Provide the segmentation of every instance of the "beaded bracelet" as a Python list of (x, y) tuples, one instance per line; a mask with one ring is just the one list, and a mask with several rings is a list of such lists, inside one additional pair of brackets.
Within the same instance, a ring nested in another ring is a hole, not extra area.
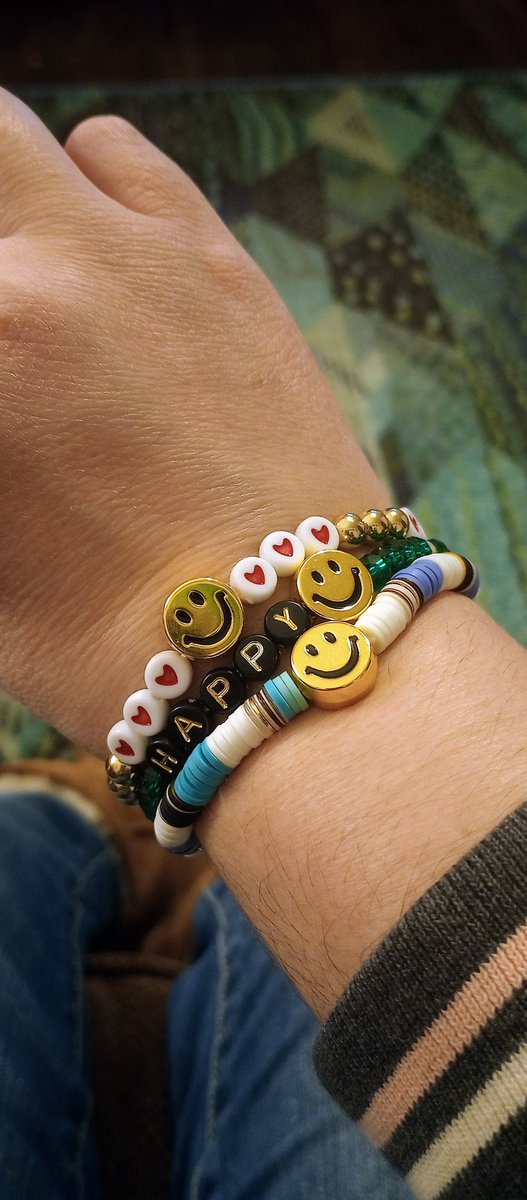
[(154, 827), (157, 841), (172, 852), (188, 855), (201, 849), (191, 827), (214, 796), (217, 789), (245, 756), (279, 728), (311, 705), (329, 709), (347, 706), (368, 693), (373, 686), (377, 672), (377, 658), (404, 630), (423, 605), (441, 591), (453, 590), (474, 599), (479, 589), (478, 571), (470, 561), (454, 553), (446, 552), (423, 557), (404, 570), (400, 570), (353, 623), (335, 620), (323, 621), (297, 638), (291, 653), (291, 674), (285, 672), (265, 683), (261, 689), (238, 708), (193, 750), (179, 774), (169, 785), (156, 813)]
[[(336, 525), (323, 517), (311, 517), (301, 522), (294, 535), (282, 530), (266, 535), (260, 545), (258, 557), (241, 559), (233, 568), (230, 576), (231, 594), (217, 597), (214, 590), (215, 581), (189, 581), (173, 592), (166, 602), (163, 615), (166, 632), (174, 649), (153, 656), (145, 671), (145, 688), (127, 698), (123, 712), (123, 720), (112, 727), (109, 736), (109, 750), (125, 763), (134, 764), (141, 761), (145, 743), (142, 738), (156, 734), (163, 728), (168, 712), (167, 701), (174, 700), (187, 692), (192, 680), (192, 667), (189, 657), (216, 657), (237, 642), (243, 623), (243, 601), (254, 603), (267, 597), (276, 585), (279, 575), (292, 575), (306, 558), (324, 546), (332, 550), (340, 544), (358, 546), (368, 539), (380, 544), (390, 536), (401, 539), (411, 530), (423, 532), (415, 516), (410, 510), (391, 508), (385, 511), (373, 509), (360, 516), (346, 513)], [(192, 623), (192, 606), (200, 605), (221, 611), (228, 606), (232, 618), (227, 637), (205, 635), (200, 639), (191, 639), (182, 622)], [(275, 670), (276, 660), (269, 663), (268, 676)], [(204, 685), (210, 690), (214, 681), (206, 680)], [(203, 582), (211, 585), (204, 591), (200, 586)], [(243, 647), (237, 647), (239, 657), (243, 655)], [(220, 697), (220, 709), (227, 710)], [(234, 704), (243, 698), (234, 696)], [(273, 651), (271, 641), (266, 648)]]

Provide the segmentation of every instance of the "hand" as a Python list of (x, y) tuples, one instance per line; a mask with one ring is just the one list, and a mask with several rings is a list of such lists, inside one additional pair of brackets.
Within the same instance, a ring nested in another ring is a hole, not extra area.
[[(75, 739), (104, 755), (106, 729), (119, 717), (124, 697), (141, 685), (145, 660), (165, 643), (160, 617), (163, 600), (176, 583), (203, 574), (227, 579), (231, 567), (243, 554), (256, 553), (261, 536), (275, 528), (292, 528), (312, 512), (335, 518), (349, 507), (389, 503), (389, 498), (359, 450), (350, 428), (298, 330), (268, 280), (232, 236), (188, 177), (126, 122), (113, 117), (93, 118), (73, 131), (64, 150), (19, 100), (0, 92), (0, 276), (0, 428), (2, 495), (0, 620), (3, 633), (0, 666), (1, 684)], [(262, 614), (254, 609), (249, 617), (257, 626)]]

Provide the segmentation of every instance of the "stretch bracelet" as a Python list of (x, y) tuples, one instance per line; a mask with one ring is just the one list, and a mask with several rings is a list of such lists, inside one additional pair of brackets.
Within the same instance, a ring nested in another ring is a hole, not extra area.
[[(125, 702), (122, 720), (113, 726), (108, 736), (107, 776), (110, 787), (125, 801), (135, 802), (132, 771), (120, 770), (144, 762), (153, 738), (170, 732), (166, 726), (169, 719), (176, 731), (180, 754), (193, 749), (186, 731), (197, 728), (202, 737), (214, 714), (224, 716), (245, 698), (247, 681), (268, 679), (277, 667), (282, 646), (293, 640), (276, 636), (280, 621), (285, 622), (283, 606), (272, 606), (266, 615), (266, 637), (240, 639), (243, 622), (242, 597), (231, 587), (230, 592), (215, 580), (192, 580), (174, 591), (165, 603), (164, 624), (173, 648), (152, 656), (145, 669), (145, 687), (133, 693)], [(260, 558), (239, 560), (231, 572), (231, 582), (239, 578), (242, 565), (247, 568), (243, 574), (247, 602), (254, 602), (268, 593), (257, 590), (279, 574), (291, 574), (324, 543), (331, 548), (340, 545), (358, 547), (368, 540), (386, 547), (381, 565), (392, 574), (400, 563), (397, 547), (408, 533), (425, 533), (411, 510), (392, 507), (386, 510), (371, 509), (362, 515), (347, 513), (335, 524), (322, 517), (312, 517), (300, 523), (294, 535), (282, 530), (268, 535), (260, 543)], [(193, 683), (192, 657), (216, 657), (235, 643), (233, 667), (211, 672), (203, 679), (200, 688), (201, 709), (194, 700), (170, 708), (170, 703), (183, 697)], [(198, 604), (217, 614), (222, 604), (231, 608), (233, 619), (227, 637), (207, 636), (192, 639), (184, 622), (199, 617)], [(313, 619), (307, 608), (296, 608), (293, 632), (297, 637)], [(172, 739), (168, 735), (166, 748), (156, 747), (169, 764)], [(408, 555), (415, 557), (416, 550), (406, 545), (403, 561), (408, 562)], [(269, 572), (259, 559), (267, 554)], [(420, 553), (426, 552), (421, 538)], [(426, 544), (427, 550), (433, 549), (433, 544)]]
[(241, 705), (193, 750), (179, 774), (169, 785), (156, 813), (154, 827), (157, 839), (167, 850), (184, 855), (196, 853), (201, 847), (192, 830), (193, 823), (213, 798), (218, 788), (244, 757), (285, 724), (311, 705), (328, 709), (344, 707), (355, 702), (372, 689), (377, 673), (377, 658), (403, 631), (424, 604), (442, 591), (452, 590), (474, 599), (479, 589), (479, 576), (474, 564), (461, 556), (448, 551), (424, 557), (396, 574), (353, 624), (340, 620), (327, 620), (313, 626), (296, 640), (291, 653), (291, 673), (285, 672), (266, 682), (260, 690)]

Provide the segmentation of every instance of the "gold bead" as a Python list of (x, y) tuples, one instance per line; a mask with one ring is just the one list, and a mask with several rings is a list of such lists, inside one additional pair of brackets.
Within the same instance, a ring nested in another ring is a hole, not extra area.
[(210, 578), (199, 578), (188, 581), (173, 591), (164, 604), (163, 620), (168, 639), (175, 648), (190, 657), (217, 657), (232, 647), (242, 633), (244, 613), (242, 601), (232, 587)]
[(396, 507), (386, 509), (386, 516), (389, 522), (391, 536), (402, 539), (408, 535), (410, 524), (408, 516), (401, 508)]
[(360, 517), (354, 513), (346, 513), (337, 520), (336, 527), (339, 533), (341, 544), (356, 546), (360, 545), (365, 539), (367, 535), (366, 527)]
[(368, 538), (377, 543), (382, 541), (390, 535), (390, 522), (383, 510), (371, 509), (362, 515), (362, 520), (366, 528)]
[(364, 612), (373, 599), (373, 582), (369, 572), (362, 562), (348, 551), (332, 550), (318, 552), (306, 559), (294, 576), (294, 587), (299, 598), (309, 610), (325, 620), (354, 621)]
[(132, 764), (128, 764), (121, 762), (115, 755), (110, 754), (105, 763), (108, 788), (122, 800), (133, 796), (136, 773)]
[(344, 622), (333, 621), (320, 623), (301, 635), (293, 647), (291, 654), (291, 668), (294, 679), (301, 691), (314, 706), (326, 709), (335, 709), (350, 705), (364, 696), (373, 687), (377, 672), (377, 658), (368, 639), (362, 631)]

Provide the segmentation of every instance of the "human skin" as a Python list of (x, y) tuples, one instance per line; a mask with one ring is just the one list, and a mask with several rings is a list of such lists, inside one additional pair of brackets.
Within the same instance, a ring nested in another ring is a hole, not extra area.
[[(85, 747), (104, 757), (107, 728), (119, 717), (125, 696), (140, 686), (146, 659), (163, 645), (160, 617), (163, 600), (177, 583), (202, 575), (227, 579), (233, 562), (256, 550), (264, 532), (295, 527), (308, 514), (337, 515), (393, 502), (369, 464), (297, 328), (273, 289), (187, 177), (127, 123), (113, 117), (89, 119), (73, 131), (64, 150), (20, 100), (0, 93), (0, 429), (2, 500), (0, 531), (1, 685)], [(312, 708), (243, 761), (199, 823), (199, 834), (211, 858), (318, 1015), (323, 1018), (370, 951), (416, 899), (503, 817), (526, 798), (527, 653), (472, 601), (446, 594), (430, 603), (401, 638), (381, 657), (376, 688), (356, 706), (329, 713)], [(249, 609), (247, 629), (261, 628), (265, 606)]]

